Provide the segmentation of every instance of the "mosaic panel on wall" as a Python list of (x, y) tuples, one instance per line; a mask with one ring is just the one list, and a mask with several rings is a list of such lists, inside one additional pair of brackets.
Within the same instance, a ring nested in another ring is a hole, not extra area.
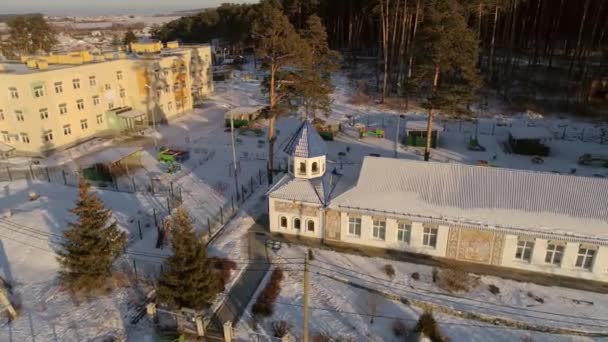
[(504, 234), (491, 231), (464, 227), (450, 227), (448, 236), (447, 251), (446, 256), (452, 258), (465, 261), (488, 264), (499, 265), (502, 255), (502, 251), (504, 243)]

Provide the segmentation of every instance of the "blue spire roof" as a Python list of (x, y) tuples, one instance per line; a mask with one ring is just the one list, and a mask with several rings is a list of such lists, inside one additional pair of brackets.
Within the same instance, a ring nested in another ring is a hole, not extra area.
[(310, 158), (318, 157), (326, 155), (327, 152), (325, 143), (315, 129), (308, 120), (305, 120), (293, 136), (288, 142), (284, 150), (284, 152), (293, 157)]

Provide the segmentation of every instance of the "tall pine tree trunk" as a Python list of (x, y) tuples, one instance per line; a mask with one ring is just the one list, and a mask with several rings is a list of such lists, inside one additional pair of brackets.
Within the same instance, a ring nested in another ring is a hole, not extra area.
[(494, 80), (493, 73), (494, 59), (495, 47), (496, 33), (499, 7), (497, 6), (495, 7), (494, 16), (492, 34), (490, 46), (489, 62), (488, 73), (490, 80)]
[(277, 113), (276, 110), (276, 102), (275, 75), (276, 71), (274, 65), (270, 65), (270, 78), (269, 101), (269, 118), (268, 139), (269, 145), (267, 167), (267, 171), (268, 185), (271, 185), (273, 183), (274, 161), (274, 153), (275, 131), (275, 125)]
[(420, 12), (420, 0), (418, 0), (416, 7), (414, 20), (412, 32), (411, 45), (409, 49), (410, 53), (408, 65), (408, 79), (412, 78), (412, 73), (414, 57), (414, 51), (415, 37), (416, 35)]
[[(433, 109), (434, 104), (432, 104), (428, 114), (427, 121), (427, 130), (426, 143), (424, 157), (424, 161), (429, 161), (430, 157), (430, 153), (432, 138), (432, 130), (434, 111), (434, 107)], [(438, 83), (440, 71), (440, 66), (435, 66), (434, 76), (433, 81), (433, 88), (432, 90), (434, 93)]]

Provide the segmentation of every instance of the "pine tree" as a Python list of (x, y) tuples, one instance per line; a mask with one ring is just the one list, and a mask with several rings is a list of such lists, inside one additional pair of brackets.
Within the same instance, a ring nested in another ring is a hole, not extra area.
[(106, 278), (110, 276), (113, 263), (125, 249), (127, 241), (126, 234), (118, 228), (116, 222), (108, 223), (111, 217), (111, 211), (106, 209), (102, 201), (94, 194), (89, 192), (89, 185), (86, 181), (81, 179), (79, 185), (79, 196), (75, 207), (70, 211), (77, 217), (77, 221), (69, 224), (69, 228), (63, 232), (64, 237), (63, 248), (59, 253), (58, 260), (61, 266), (60, 277), (63, 283), (72, 290), (88, 293), (97, 288)]
[(157, 296), (160, 303), (166, 304), (173, 308), (185, 307), (197, 310), (207, 308), (221, 289), (221, 282), (219, 276), (212, 268), (211, 262), (207, 257), (207, 252), (205, 244), (195, 232), (187, 212), (183, 208), (178, 208), (171, 218), (171, 243), (174, 254), (165, 261), (165, 271), (162, 275), (157, 288)]
[(475, 91), (480, 82), (476, 67), (478, 55), (478, 42), (475, 32), (468, 27), (464, 9), (458, 0), (428, 0), (425, 9), (425, 17), (421, 27), (420, 40), (418, 47), (420, 56), (416, 78), (424, 84), (419, 86), (427, 100), (425, 104), (428, 110), (427, 133), (427, 139), (424, 160), (429, 161), (432, 135), (432, 127), (435, 110), (449, 110), (459, 112), (466, 112), (463, 107), (469, 104), (474, 98)]
[(134, 33), (130, 28), (125, 34), (123, 38), (123, 44), (129, 52), (130, 50), (131, 52), (131, 43), (136, 42), (137, 40), (137, 38)]

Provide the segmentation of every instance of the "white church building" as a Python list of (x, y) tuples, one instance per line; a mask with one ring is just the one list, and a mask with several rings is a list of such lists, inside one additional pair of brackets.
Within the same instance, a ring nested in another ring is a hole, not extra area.
[(365, 157), (356, 184), (346, 191), (333, 192), (340, 178), (327, 170), (326, 145), (309, 122), (305, 121), (283, 149), (289, 158), (289, 172), (268, 191), (270, 232), (334, 241), (354, 246), (361, 245), (422, 254), (463, 261), (608, 282), (608, 183), (606, 179), (459, 164), (427, 162), (377, 157)]

